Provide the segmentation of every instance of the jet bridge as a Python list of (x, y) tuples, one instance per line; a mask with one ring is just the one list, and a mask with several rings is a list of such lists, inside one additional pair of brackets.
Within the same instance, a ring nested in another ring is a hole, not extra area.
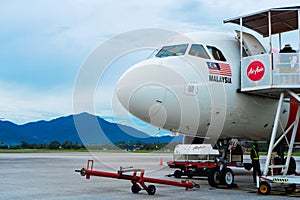
[[(262, 177), (258, 177), (258, 191), (262, 194), (269, 194), (273, 184), (280, 184), (285, 186), (287, 193), (294, 192), (296, 185), (300, 185), (300, 176), (295, 174), (295, 171), (289, 172), (292, 152), (294, 143), (297, 136), (300, 113), (300, 108), (299, 104), (300, 100), (300, 71), (299, 66), (300, 50), (300, 6), (292, 7), (274, 8), (248, 15), (225, 20), (224, 23), (232, 23), (240, 25), (240, 30), (236, 32), (240, 43), (241, 71), (241, 83), (240, 92), (245, 93), (279, 99), (273, 128), (270, 140), (269, 148), (265, 166)], [(298, 103), (297, 110), (295, 119), (287, 129), (283, 129), (280, 122), (281, 108), (283, 101), (288, 99), (295, 99), (294, 103)], [(290, 31), (298, 31), (298, 51), (293, 51), (289, 48), (283, 51), (273, 49), (273, 36), (278, 34), (278, 39), (279, 49), (282, 49), (281, 44), (281, 34)], [(276, 146), (284, 139), (289, 147), (285, 164), (274, 164), (272, 160), (272, 153)], [(269, 46), (267, 52), (255, 37), (247, 33), (243, 33), (245, 27), (252, 30), (265, 37), (269, 37)], [(278, 174), (274, 173), (276, 169), (283, 169), (283, 174)], [(277, 132), (282, 132), (278, 137)], [(281, 131), (277, 129), (281, 127)]]

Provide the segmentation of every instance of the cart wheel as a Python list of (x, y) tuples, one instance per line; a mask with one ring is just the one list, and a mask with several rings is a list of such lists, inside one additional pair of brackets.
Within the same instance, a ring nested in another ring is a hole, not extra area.
[(228, 169), (227, 167), (223, 169), (220, 174), (220, 181), (222, 184), (226, 184), (228, 187), (233, 185), (234, 183), (234, 176), (233, 172), (229, 167)]
[(269, 183), (265, 181), (261, 181), (263, 182), (260, 182), (258, 190), (259, 193), (263, 195), (267, 195), (270, 194), (271, 190), (271, 187)]
[(147, 187), (147, 191), (149, 195), (154, 195), (156, 191), (156, 187), (154, 185), (150, 185)]
[(175, 178), (181, 178), (182, 174), (181, 170), (175, 170), (174, 175)]
[[(296, 168), (297, 168), (295, 159), (292, 157), (290, 158), (290, 162), (288, 170), (287, 175), (296, 174)], [(286, 159), (288, 158), (285, 158), (284, 163), (286, 163)]]
[(139, 192), (141, 189), (139, 185), (135, 184), (133, 184), (131, 188), (132, 193), (139, 193)]
[(208, 176), (208, 182), (211, 187), (217, 187), (219, 185), (220, 181), (220, 175), (219, 168), (212, 168), (209, 173)]
[(296, 188), (296, 184), (292, 184), (287, 187), (285, 189), (286, 194), (293, 194), (291, 193), (295, 192)]
[(187, 176), (188, 178), (192, 178), (194, 175), (194, 171), (192, 170), (188, 170), (187, 172)]

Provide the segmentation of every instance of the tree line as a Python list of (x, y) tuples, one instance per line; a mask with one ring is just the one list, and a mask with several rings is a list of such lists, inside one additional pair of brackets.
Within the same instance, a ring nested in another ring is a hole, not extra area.
[(61, 149), (72, 150), (86, 149), (91, 150), (143, 150), (148, 150), (152, 151), (159, 150), (169, 151), (173, 151), (175, 147), (178, 143), (161, 143), (157, 142), (153, 143), (145, 143), (137, 141), (126, 142), (120, 141), (113, 144), (112, 143), (108, 144), (90, 144), (84, 145), (77, 143), (79, 142), (74, 143), (66, 140), (65, 142), (61, 143), (58, 141), (53, 141), (49, 143), (41, 144), (29, 143), (23, 140), (20, 144), (16, 145), (4, 145), (4, 144), (0, 142), (0, 149), (46, 149), (57, 150)]
[(55, 150), (62, 149), (66, 149), (70, 150), (72, 149), (76, 150), (81, 149), (85, 149), (84, 145), (80, 144), (77, 141), (74, 145), (71, 141), (66, 141), (62, 143), (61, 143), (58, 141), (53, 141), (49, 143), (41, 144), (29, 143), (25, 141), (23, 141), (18, 145), (0, 145), (0, 149), (51, 149)]
[(135, 142), (125, 142), (121, 141), (119, 142), (107, 144), (89, 144), (84, 146), (89, 150), (118, 150), (137, 151), (141, 150), (152, 151), (173, 151), (175, 147), (178, 143), (173, 142), (169, 143), (161, 143), (157, 142), (151, 143), (145, 143), (137, 141)]

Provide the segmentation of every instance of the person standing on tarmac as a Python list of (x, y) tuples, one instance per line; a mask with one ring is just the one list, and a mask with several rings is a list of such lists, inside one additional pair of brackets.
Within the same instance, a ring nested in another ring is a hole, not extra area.
[(261, 176), (261, 172), (259, 159), (259, 155), (258, 144), (256, 143), (254, 143), (252, 148), (251, 151), (250, 156), (252, 161), (253, 171), (253, 182), (256, 183), (256, 175)]

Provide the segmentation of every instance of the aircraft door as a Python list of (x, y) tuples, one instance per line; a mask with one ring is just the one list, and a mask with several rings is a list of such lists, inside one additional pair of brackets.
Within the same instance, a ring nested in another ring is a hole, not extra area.
[[(262, 54), (266, 53), (266, 51), (262, 44), (252, 35), (248, 33), (243, 32), (243, 46), (247, 56), (250, 56)], [(240, 41), (240, 31), (237, 31), (236, 29), (237, 37)]]

